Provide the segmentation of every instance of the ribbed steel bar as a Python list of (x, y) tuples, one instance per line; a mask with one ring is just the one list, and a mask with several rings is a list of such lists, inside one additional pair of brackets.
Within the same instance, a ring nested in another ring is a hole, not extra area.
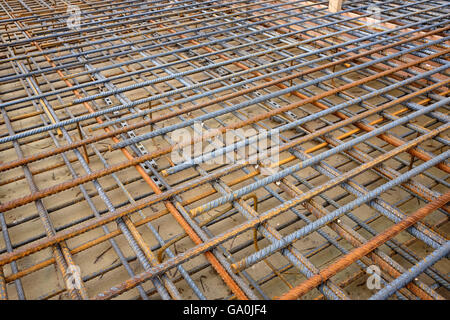
[[(418, 172), (433, 165), (437, 162), (441, 161), (447, 157), (449, 152), (447, 152), (415, 168), (409, 172), (391, 181), (381, 188), (381, 187), (365, 196), (354, 201), (354, 203), (360, 203), (373, 197), (376, 192), (380, 192), (387, 188), (386, 185), (390, 186), (401, 183)], [(49, 240), (42, 241), (41, 248), (37, 248), (35, 243), (32, 248), (28, 248), (29, 252), (18, 253), (17, 251), (13, 254), (5, 254), (0, 256), (1, 260), (0, 262), (3, 266), (6, 263), (17, 260), (22, 254), (30, 254), (31, 250), (35, 251), (48, 246), (55, 242), (63, 241), (68, 236), (72, 237), (81, 231), (75, 231), (73, 227), (72, 230), (66, 230), (62, 232), (57, 236), (53, 237), (49, 237)], [(244, 228), (249, 228), (248, 224), (257, 224), (262, 223), (273, 216), (280, 214), (280, 210), (273, 210), (275, 211), (265, 213), (263, 217), (261, 216), (246, 223)], [(288, 210), (288, 206), (292, 207), (293, 203), (301, 201), (297, 198), (288, 202), (284, 206), (280, 207), (283, 210)], [(335, 181), (344, 180), (355, 174), (352, 172), (348, 172), (348, 173), (331, 182), (336, 185)], [(112, 219), (106, 215), (101, 218), (103, 219), (98, 219), (94, 224), (102, 223), (102, 224), (106, 223), (107, 219)], [(349, 206), (348, 204), (336, 212), (335, 215), (340, 214), (344, 210), (348, 210)], [(312, 192), (318, 192), (317, 189), (307, 193), (301, 198), (305, 199), (313, 194)], [(117, 218), (120, 215), (126, 214), (126, 212), (115, 212), (113, 219)], [(397, 148), (397, 152), (401, 149), (407, 149), (408, 145), (401, 148)], [(380, 161), (387, 156), (376, 159)], [(352, 171), (358, 171), (362, 169), (356, 168), (357, 169)], [(245, 187), (242, 191), (248, 191)], [(94, 223), (90, 222), (91, 226)], [(370, 164), (375, 165), (376, 163)], [(354, 206), (353, 202), (351, 205)]]
[[(286, 246), (290, 242), (299, 237), (312, 232), (317, 227), (335, 219), (342, 215), (356, 206), (368, 201), (375, 197), (382, 192), (393, 185), (400, 183), (407, 180), (415, 174), (428, 167), (432, 163), (447, 158), (450, 152), (447, 152), (434, 159), (417, 167), (410, 171), (373, 190), (364, 196), (353, 201), (337, 210), (322, 218), (317, 220), (313, 223), (302, 229), (284, 238), (276, 243), (245, 259), (234, 266), (236, 270), (238, 270), (254, 263), (269, 253), (279, 248)], [(287, 206), (291, 206), (302, 197), (298, 197), (292, 200), (292, 203), (289, 203), (279, 208), (284, 211)]]
[[(144, 224), (148, 221), (150, 221), (156, 219), (161, 214), (158, 214), (153, 217), (146, 218), (137, 222), (135, 226), (139, 226)], [(83, 245), (81, 246), (73, 249), (72, 252), (75, 253), (79, 252), (91, 246), (92, 245)], [(107, 237), (103, 237), (102, 236), (101, 241), (105, 241), (110, 238), (119, 234), (118, 232), (112, 232)], [(8, 281), (11, 281), (16, 279), (16, 277), (12, 277), (10, 276)], [(206, 197), (211, 194), (209, 192), (202, 196), (202, 198)], [(46, 264), (42, 264), (42, 266), (51, 263), (51, 260), (47, 260)], [(20, 272), (21, 275), (26, 275), (25, 270)], [(161, 213), (162, 214), (167, 214), (167, 210), (166, 210)], [(269, 199), (266, 196), (265, 199), (261, 199), (261, 201)], [(238, 182), (230, 184), (230, 185), (234, 185)], [(51, 207), (48, 212), (52, 211)], [(334, 201), (332, 200), (326, 200), (332, 202)], [(27, 243), (21, 243), (21, 245), (25, 244)], [(96, 242), (98, 243), (100, 240)], [(33, 270), (34, 272), (34, 268), (32, 268)], [(63, 229), (62, 227), (60, 230)]]
[[(435, 293), (434, 296), (436, 296)], [(244, 170), (245, 172), (245, 169)], [(320, 234), (320, 231), (319, 232)], [(429, 290), (429, 289), (428, 288), (428, 290)]]
[[(109, 111), (115, 111), (120, 109), (112, 109)], [(102, 113), (96, 113), (95, 115), (99, 115), (104, 114)], [(90, 115), (89, 117), (88, 115), (88, 118), (92, 118), (94, 115)], [(141, 101), (143, 102), (147, 102), (151, 100), (144, 100), (146, 101)], [(88, 100), (80, 100), (80, 102), (83, 101), (90, 101)], [(128, 107), (133, 106), (131, 105), (126, 105), (127, 108)], [(152, 96), (152, 99), (155, 99), (159, 97), (155, 97), (153, 98)], [(345, 62), (346, 61), (342, 61), (341, 63)], [(370, 52), (371, 52), (370, 50), (367, 54)], [(125, 106), (123, 107), (120, 108), (124, 108)], [(334, 63), (337, 64), (339, 63)], [(290, 69), (285, 69), (288, 70)], [(160, 81), (162, 80), (157, 80)], [(175, 93), (170, 93), (173, 94)], [(380, 49), (382, 49), (381, 47)], [(136, 87), (135, 85), (134, 87)]]
[[(327, 0), (258, 1), (127, 0), (70, 2), (80, 9), (80, 28), (70, 29), (65, 5), (36, 0), (1, 0), (0, 5), (0, 109), (0, 219), (3, 238), (0, 245), (0, 298), (54, 299), (77, 298), (62, 284), (55, 268), (81, 267), (84, 298), (267, 299), (283, 295), (302, 283), (315, 280), (324, 265), (333, 265), (354, 249), (365, 245), (419, 208), (431, 204), (449, 190), (449, 49), (448, 4), (443, 0), (385, 1), (345, 1), (341, 12), (329, 13)], [(450, 207), (444, 204), (404, 230), (400, 236), (375, 245), (372, 251), (352, 261), (330, 279), (301, 292), (305, 299), (347, 299), (353, 296), (371, 298), (374, 290), (351, 284), (364, 281), (367, 267), (378, 266), (381, 284), (386, 288), (373, 297), (402, 299), (447, 299), (449, 287), (445, 263), (433, 264), (446, 256), (432, 253), (433, 265), (422, 260), (432, 251), (445, 248)], [(54, 223), (51, 235), (39, 225), (42, 212), (33, 204), (44, 203), (45, 220)], [(265, 139), (279, 138), (278, 145), (263, 149), (256, 133), (263, 132)], [(64, 262), (52, 254), (52, 248), (64, 248)], [(276, 148), (279, 157), (270, 164), (267, 151)], [(180, 161), (185, 149), (198, 152)], [(373, 6), (380, 8), (380, 15), (374, 17)], [(182, 131), (186, 138), (179, 143), (177, 135)], [(29, 177), (33, 179), (35, 188), (29, 191)]]
[[(395, 121), (356, 138), (340, 145), (339, 147), (331, 149), (292, 167), (261, 180), (258, 184), (253, 184), (226, 196), (213, 201), (191, 210), (191, 214), (195, 216), (207, 211), (208, 211), (243, 195), (251, 192), (262, 185), (277, 181), (291, 173), (300, 170), (300, 168), (311, 165), (331, 155), (347, 149), (361, 142), (388, 130), (400, 124), (405, 123), (418, 116), (426, 113), (447, 104), (450, 100), (450, 98), (446, 98), (446, 99), (436, 103), (428, 107), (422, 109), (406, 117), (401, 118)], [(440, 129), (443, 131), (447, 130), (447, 126), (445, 126)]]
[[(439, 277), (436, 279), (440, 279), (438, 280), (442, 282), (443, 280), (443, 279)], [(245, 169), (244, 168), (244, 170), (245, 170)], [(370, 230), (370, 229), (369, 228), (369, 230)], [(445, 281), (444, 282), (445, 284)]]
[[(384, 232), (342, 258), (337, 262), (321, 272), (314, 280), (310, 280), (299, 286), (294, 288), (284, 295), (279, 298), (282, 299), (293, 299), (297, 298), (314, 286), (330, 277), (337, 272), (341, 270), (355, 261), (356, 257), (360, 257), (370, 252), (384, 242), (390, 239), (403, 230), (411, 226), (415, 223), (440, 206), (444, 205), (450, 201), (450, 192), (449, 192), (429, 204), (406, 218)], [(433, 256), (441, 258), (450, 251), (449, 242), (447, 241), (444, 245), (437, 250)], [(430, 260), (430, 265), (438, 260), (435, 258)], [(390, 284), (395, 288), (395, 283)], [(381, 293), (379, 297), (383, 297), (383, 293)], [(392, 292), (392, 288), (387, 289)], [(403, 280), (402, 276), (399, 281)]]
[(406, 285), (410, 282), (414, 280), (417, 275), (421, 274), (425, 270), (440, 260), (448, 255), (450, 251), (450, 241), (448, 241), (440, 247), (431, 254), (425, 258), (416, 265), (390, 283), (390, 284), (372, 296), (369, 300), (380, 300), (389, 298), (393, 293)]
[[(253, 294), (250, 290), (245, 288), (245, 284), (237, 277), (232, 273), (230, 268), (221, 256), (215, 256), (208, 253), (205, 255), (211, 262), (213, 266), (231, 289), (234, 292), (241, 298), (246, 298), (246, 294), (249, 298), (254, 298)], [(183, 227), (191, 238), (197, 243), (201, 242), (200, 238), (198, 237), (199, 231), (195, 231), (190, 228), (190, 223), (183, 218), (170, 203), (165, 204), (171, 213)], [(137, 171), (141, 174), (144, 179), (156, 193), (160, 193), (159, 187), (155, 185), (155, 181), (150, 178), (144, 167), (136, 167)], [(132, 156), (124, 150), (122, 150), (128, 159), (132, 159)], [(143, 147), (139, 150), (136, 150), (139, 156), (141, 153)], [(116, 138), (112, 138), (115, 142), (119, 141)], [(206, 237), (202, 237), (204, 241)], [(147, 165), (151, 167), (151, 164)], [(151, 253), (147, 249), (147, 252)], [(87, 65), (88, 69), (89, 65)]]
[[(280, 113), (280, 111), (278, 110), (273, 110), (276, 112), (271, 112), (273, 113), (266, 116), (266, 117)], [(404, 80), (403, 84), (404, 83), (408, 83), (414, 80), (407, 79), (409, 80)], [(397, 86), (397, 87), (401, 85), (397, 84), (396, 84), (389, 88), (393, 88)], [(299, 105), (300, 104), (296, 104), (286, 109), (292, 108)], [(304, 101), (300, 103), (302, 104), (306, 104), (306, 102), (310, 102), (307, 100)], [(211, 118), (211, 115), (207, 115), (203, 118)], [(373, 92), (372, 96), (377, 94), (380, 93), (379, 91), (374, 93)], [(9, 166), (12, 167), (18, 164), (14, 163)], [(35, 156), (29, 160), (33, 160), (37, 157)], [(328, 92), (327, 95), (331, 95), (333, 93)], [(44, 154), (40, 157), (44, 157), (48, 155)], [(234, 109), (238, 109), (240, 107), (233, 107)], [(363, 100), (360, 98), (354, 100), (356, 101), (355, 102), (359, 99), (359, 100)], [(372, 95), (366, 95), (367, 98), (371, 96)], [(140, 137), (140, 141), (145, 139)], [(174, 128), (178, 128), (181, 126), (179, 125)], [(441, 68), (445, 69), (445, 65)], [(357, 84), (351, 84), (353, 86)], [(287, 92), (291, 92), (288, 89)], [(263, 100), (261, 97), (259, 100)], [(202, 119), (196, 119), (199, 121)], [(183, 124), (184, 127), (187, 124)], [(49, 128), (53, 130), (53, 127)], [(166, 132), (169, 129), (165, 129)], [(435, 71), (429, 71), (432, 72), (437, 72)], [(4, 170), (3, 167), (2, 165), (2, 169)], [(417, 76), (415, 77), (419, 77), (421, 76)], [(154, 133), (152, 133), (153, 137)], [(328, 111), (325, 112), (329, 112), (329, 109)], [(247, 104), (248, 103), (244, 104), (247, 105)], [(223, 113), (223, 111), (220, 112)], [(58, 127), (58, 126), (59, 125), (55, 126)], [(133, 143), (135, 139), (134, 138)], [(9, 167), (5, 167), (8, 168), (10, 168)], [(310, 100), (313, 101), (315, 100)]]
[[(119, 220), (117, 222), (122, 231), (127, 239), (130, 243), (130, 245), (137, 254), (138, 258), (143, 265), (148, 267), (148, 262), (144, 254), (139, 248), (136, 242), (136, 237), (132, 235), (123, 221)], [(105, 203), (109, 208), (109, 210), (115, 210), (111, 203), (106, 194), (102, 189), (98, 182), (94, 180), (94, 184), (100, 195)], [(158, 279), (154, 283), (163, 298), (169, 299), (168, 293), (161, 286)], [(90, 172), (89, 166), (87, 164), (85, 160), (77, 150), (75, 153), (87, 172)], [(70, 144), (71, 140), (64, 128), (62, 133), (63, 133)], [(57, 117), (53, 110), (49, 107), (49, 111), (52, 112), (53, 111), (52, 119), (57, 121)], [(124, 256), (119, 251), (117, 246), (113, 245), (121, 258)], [(65, 247), (66, 252), (64, 253), (67, 255), (71, 255), (67, 247)], [(72, 171), (72, 175), (75, 175), (73, 169), (72, 170), (69, 164), (69, 168)], [(128, 268), (128, 272), (132, 275), (131, 269)], [(145, 296), (142, 289), (140, 289), (143, 297)], [(98, 214), (97, 210), (94, 208), (94, 212)], [(103, 229), (107, 234), (108, 230)], [(36, 89), (38, 92), (39, 90), (37, 87)], [(90, 203), (91, 207), (94, 206)], [(56, 259), (57, 263), (59, 261)], [(86, 294), (83, 295), (86, 297)]]
[[(146, 59), (141, 58), (139, 59), (133, 59), (130, 61), (94, 69), (83, 73), (78, 73), (75, 75), (79, 76), (87, 74), (94, 72), (98, 72), (107, 70), (113, 68), (132, 63), (141, 62)], [(333, 25), (331, 21), (330, 23), (323, 25), (316, 26), (292, 32), (269, 38), (271, 40), (281, 39), (285, 37), (290, 36), (296, 35), (309, 30), (313, 30), (322, 28)], [(179, 49), (173, 51), (165, 52), (155, 55), (150, 56), (152, 57), (159, 57), (195, 49), (202, 46), (198, 44), (191, 47)], [(402, 26), (393, 30), (387, 30), (382, 33), (390, 33), (398, 29), (403, 29), (407, 27), (416, 25), (420, 25), (421, 23), (416, 22), (406, 26)], [(347, 30), (346, 29), (333, 33), (329, 35), (325, 35), (319, 38), (324, 38), (345, 33)], [(212, 45), (224, 41), (223, 39), (206, 44)], [(258, 34), (264, 31), (253, 31), (248, 35)], [(154, 67), (150, 68), (145, 68), (144, 71), (149, 70), (157, 69), (159, 67)], [(435, 20), (442, 19), (442, 17), (437, 17), (430, 19), (431, 21)], [(363, 26), (359, 26), (351, 29), (357, 30), (363, 28)], [(65, 67), (77, 66), (70, 64), (64, 64)], [(119, 53), (122, 55), (126, 53), (133, 53), (129, 51)], [(97, 81), (91, 84), (102, 83), (98, 79)], [(109, 93), (102, 93), (96, 97), (103, 95), (107, 95)], [(191, 38), (187, 37), (188, 38), (183, 37), (182, 40), (188, 40)], [(306, 42), (311, 42), (316, 39), (306, 40)], [(0, 79), (5, 81), (10, 78), (0, 78)], [(229, 40), (233, 39), (235, 37), (230, 37), (226, 39)], [(347, 20), (354, 20), (357, 18), (350, 18)], [(213, 54), (210, 53), (209, 54), (205, 54), (205, 56), (209, 56)], [(260, 40), (254, 44), (265, 41)], [(29, 75), (38, 74), (37, 70), (35, 73)], [(40, 73), (46, 70), (45, 69), (38, 72)], [(279, 26), (270, 29), (277, 29)], [(386, 19), (386, 21), (394, 19), (392, 18), (390, 19)], [(373, 34), (371, 36), (367, 38), (373, 38)], [(173, 42), (178, 44), (178, 40)], [(410, 13), (406, 15), (410, 15), (414, 13)], [(144, 47), (139, 50), (146, 49)], [(267, 29), (263, 30), (267, 32)], [(171, 35), (177, 35), (176, 33)], [(111, 54), (109, 57), (113, 57)], [(138, 72), (142, 72), (141, 70)]]
[[(223, 242), (228, 238), (238, 233), (241, 233), (257, 225), (263, 224), (270, 216), (279, 214), (279, 209), (283, 210), (287, 210), (294, 205), (293, 202), (300, 203), (297, 198), (288, 202), (275, 211), (263, 214), (238, 227), (234, 228), (225, 234), (217, 236), (208, 243), (185, 252), (176, 259), (168, 260), (161, 264), (159, 268), (155, 268), (150, 272), (143, 273), (134, 278), (127, 281), (116, 287), (112, 290), (101, 294), (96, 298), (101, 299), (110, 298), (130, 289), (139, 283), (148, 279), (158, 274), (167, 268), (183, 262), (190, 255), (200, 254), (203, 250), (207, 250), (206, 246), (216, 245)], [(400, 177), (376, 189), (369, 195), (351, 202), (347, 205), (327, 216), (318, 220), (304, 228), (300, 229), (299, 231), (311, 232), (313, 227), (331, 221), (348, 210), (356, 205), (366, 202), (377, 193), (381, 193), (384, 190), (392, 186), (408, 179), (422, 170), (431, 166), (436, 162), (446, 158), (450, 153), (447, 153), (419, 166)], [(263, 253), (282, 248), (290, 243), (290, 238), (284, 237), (282, 241), (277, 241), (276, 244), (267, 247), (254, 256), (257, 259), (261, 259)], [(252, 255), (244, 260), (249, 261), (254, 257)], [(297, 233), (292, 234), (291, 239), (297, 237)], [(241, 263), (235, 267), (239, 269)]]

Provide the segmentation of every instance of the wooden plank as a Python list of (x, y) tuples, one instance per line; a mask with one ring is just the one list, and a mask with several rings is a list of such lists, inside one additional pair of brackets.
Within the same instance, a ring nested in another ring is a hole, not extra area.
[(329, 6), (328, 10), (331, 12), (335, 13), (341, 11), (342, 5), (343, 0), (330, 0), (329, 2)]

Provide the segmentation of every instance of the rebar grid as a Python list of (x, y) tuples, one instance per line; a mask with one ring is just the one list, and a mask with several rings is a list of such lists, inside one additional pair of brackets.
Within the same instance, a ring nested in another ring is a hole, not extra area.
[[(447, 238), (449, 207), (448, 121), (449, 91), (449, 6), (446, 0), (377, 1), (347, 0), (338, 13), (328, 12), (328, 1), (262, 0), (211, 1), (63, 0), (0, 0), (0, 227), (0, 299), (370, 299), (448, 299), (449, 242)], [(376, 270), (381, 288), (369, 287), (369, 270)], [(278, 139), (267, 151), (257, 142), (262, 131), (266, 141)], [(178, 162), (183, 152), (201, 144), (200, 151)], [(68, 21), (74, 19), (71, 6), (79, 9), (79, 25), (72, 28)], [(266, 152), (277, 149), (277, 160), (269, 162)]]

